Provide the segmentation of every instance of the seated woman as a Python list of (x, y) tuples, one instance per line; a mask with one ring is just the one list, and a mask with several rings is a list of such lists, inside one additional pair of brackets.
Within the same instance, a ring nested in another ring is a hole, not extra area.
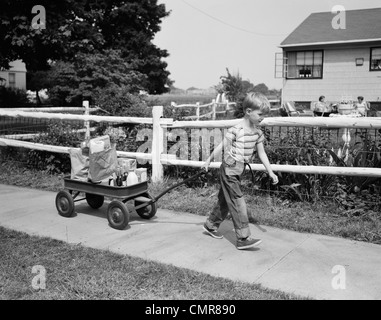
[(367, 104), (365, 100), (364, 102), (364, 97), (360, 96), (358, 97), (358, 101), (355, 105), (355, 111), (362, 115), (361, 116), (365, 117), (367, 116), (367, 112), (369, 109)]
[(325, 102), (325, 96), (320, 96), (319, 98), (319, 102), (316, 103), (313, 112), (314, 112), (314, 116), (318, 116), (329, 117), (329, 116), (332, 111), (332, 109), (329, 103), (327, 102)]

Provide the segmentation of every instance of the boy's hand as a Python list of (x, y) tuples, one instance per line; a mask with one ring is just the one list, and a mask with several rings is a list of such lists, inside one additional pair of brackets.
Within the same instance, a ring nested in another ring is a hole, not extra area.
[(269, 174), (269, 175), (273, 182), (271, 183), (274, 185), (278, 184), (279, 181), (277, 175), (276, 175), (273, 173)]

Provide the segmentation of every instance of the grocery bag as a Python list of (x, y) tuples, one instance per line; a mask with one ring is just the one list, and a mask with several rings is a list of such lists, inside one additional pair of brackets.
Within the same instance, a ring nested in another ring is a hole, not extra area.
[(79, 149), (69, 148), (69, 152), (71, 164), (71, 179), (75, 179), (85, 181), (87, 181), (88, 177), (89, 167), (89, 157), (83, 153), (81, 149)]
[(93, 182), (98, 182), (106, 179), (116, 172), (118, 164), (117, 159), (117, 154), (116, 149), (114, 145), (102, 151), (94, 153), (90, 152), (89, 157), (89, 173), (88, 178)]

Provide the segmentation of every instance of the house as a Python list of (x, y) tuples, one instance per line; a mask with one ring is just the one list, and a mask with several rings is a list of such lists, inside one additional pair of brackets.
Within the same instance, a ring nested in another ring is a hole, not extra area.
[(8, 70), (0, 70), (0, 81), (0, 85), (15, 88), (26, 90), (26, 67), (24, 63), (20, 60), (17, 60), (10, 63), (10, 69)]
[(344, 24), (339, 29), (332, 23), (339, 14), (330, 12), (313, 13), (302, 22), (280, 45), (283, 51), (281, 56), (283, 63), (281, 62), (283, 83), (282, 101), (308, 102), (317, 101), (319, 96), (324, 95), (327, 101), (356, 100), (358, 95), (364, 96), (367, 102), (381, 102), (381, 8), (345, 11), (339, 13), (345, 16)]

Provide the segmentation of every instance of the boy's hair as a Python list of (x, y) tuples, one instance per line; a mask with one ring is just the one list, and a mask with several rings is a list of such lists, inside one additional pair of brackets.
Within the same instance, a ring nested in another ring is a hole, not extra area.
[(321, 101), (326, 97), (324, 96), (320, 96), (319, 99), (319, 101)]
[(268, 113), (270, 110), (270, 104), (266, 96), (261, 93), (255, 92), (251, 92), (246, 95), (246, 96), (242, 104), (244, 114), (246, 114), (246, 110), (248, 109), (255, 110), (259, 110), (263, 112), (264, 113)]
[(362, 96), (358, 96), (358, 98), (357, 99), (362, 101), (363, 99), (364, 101), (364, 97)]

